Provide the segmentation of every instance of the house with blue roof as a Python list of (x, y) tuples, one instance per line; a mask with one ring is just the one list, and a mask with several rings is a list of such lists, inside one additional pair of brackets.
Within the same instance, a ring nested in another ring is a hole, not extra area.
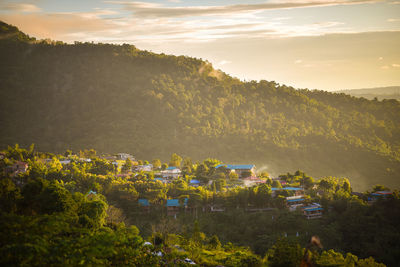
[(97, 196), (97, 192), (96, 192), (92, 190), (91, 190), (86, 194), (86, 198), (91, 200)]
[(393, 194), (392, 193), (391, 191), (376, 191), (378, 192), (371, 193), (369, 197), (368, 198), (368, 203), (370, 204), (375, 202), (380, 199), (386, 199)]
[(146, 199), (138, 199), (138, 203), (141, 208), (145, 211), (149, 212), (150, 210), (150, 204), (148, 200)]
[(181, 174), (181, 170), (179, 168), (172, 166), (171, 166), (162, 171), (161, 172), (162, 177), (168, 179), (168, 178), (177, 179)]
[(179, 208), (181, 207), (186, 208), (187, 206), (188, 200), (189, 199), (185, 198), (182, 205), (179, 203), (179, 199), (167, 199), (166, 205), (167, 209), (168, 216), (169, 215), (175, 215), (179, 212)]
[(138, 204), (141, 206), (150, 206), (150, 204), (148, 200), (146, 199), (138, 199)]
[(294, 196), (290, 197), (286, 197), (286, 204), (289, 209), (289, 211), (294, 211), (300, 207), (302, 207), (305, 200), (303, 196)]
[[(215, 167), (217, 169), (224, 167), (232, 172), (234, 172), (238, 174), (239, 178), (244, 178), (255, 175), (255, 165), (250, 164), (240, 165), (224, 164), (220, 164)], [(250, 175), (247, 174), (251, 173), (250, 174)]]
[(142, 171), (147, 172), (149, 172), (153, 170), (153, 166), (152, 164), (148, 164), (146, 165), (138, 165), (133, 167), (134, 170), (138, 172)]
[(316, 203), (314, 203), (308, 206), (304, 207), (303, 208), (303, 212), (307, 219), (312, 219), (321, 218), (322, 216), (323, 209), (320, 204)]
[(189, 183), (191, 185), (189, 186), (198, 187), (200, 185), (200, 181), (195, 179), (191, 179)]

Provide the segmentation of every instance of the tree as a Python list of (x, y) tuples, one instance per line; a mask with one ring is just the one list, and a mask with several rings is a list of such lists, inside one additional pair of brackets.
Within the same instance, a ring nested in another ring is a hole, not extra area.
[(5, 212), (12, 213), (16, 211), (17, 207), (17, 202), (20, 198), (20, 194), (19, 190), (12, 181), (11, 179), (7, 178), (2, 178), (4, 179), (0, 179), (0, 210)]
[(65, 151), (64, 155), (65, 157), (72, 156), (73, 153), (71, 149), (70, 151), (69, 149)]
[[(91, 161), (91, 167), (89, 171), (90, 173), (97, 174), (105, 175), (109, 173), (114, 171), (114, 165), (106, 160), (104, 159), (96, 158)], [(123, 166), (122, 169), (126, 168), (128, 168)]]
[(189, 158), (185, 158), (183, 161), (182, 173), (187, 174), (187, 175), (192, 173), (193, 165), (192, 160)]
[(324, 251), (323, 251), (321, 255), (315, 261), (317, 266), (344, 266), (345, 262), (345, 259), (342, 254), (331, 249), (332, 250)]
[(377, 263), (374, 259), (375, 258), (370, 257), (369, 258), (363, 259), (359, 259), (357, 263), (357, 266), (364, 267), (385, 267), (386, 265), (381, 263)]
[(111, 223), (112, 224), (116, 223), (117, 224), (125, 221), (126, 218), (122, 210), (112, 205), (109, 205), (107, 209), (107, 218), (106, 216), (107, 223)]
[(130, 172), (132, 169), (133, 164), (131, 160), (128, 158), (127, 158), (124, 165), (122, 166), (121, 171), (125, 173), (128, 172)]
[(226, 187), (226, 180), (223, 178), (221, 178), (214, 181), (214, 182), (216, 186), (216, 190), (218, 191), (222, 191), (224, 187), (225, 185)]
[(268, 262), (269, 262), (271, 267), (295, 267), (299, 266), (303, 255), (303, 250), (297, 242), (290, 241), (286, 238), (280, 238), (275, 244), (269, 252)]
[(229, 179), (233, 181), (236, 180), (238, 180), (238, 174), (235, 172), (230, 172), (229, 175)]
[(351, 193), (352, 189), (351, 191), (351, 186), (349, 181), (346, 177), (343, 182), (343, 186), (342, 186), (344, 191)]
[(168, 168), (168, 164), (167, 163), (163, 163), (161, 167), (162, 170), (164, 170)]
[(198, 179), (206, 178), (208, 172), (208, 168), (206, 164), (201, 164), (197, 166), (195, 174)]
[(309, 189), (313, 187), (314, 183), (314, 179), (313, 178), (308, 176), (304, 176), (302, 179), (301, 183), (304, 187), (305, 189)]
[(281, 183), (277, 180), (273, 180), (272, 185), (272, 187), (277, 188), (282, 188), (282, 187)]
[(152, 164), (154, 169), (159, 169), (161, 167), (161, 163), (160, 159), (153, 159)]
[(214, 168), (218, 165), (222, 163), (217, 159), (207, 158), (209, 159), (204, 160), (203, 162), (207, 167), (209, 169), (214, 167)]
[(174, 152), (171, 156), (171, 157), (170, 161), (169, 166), (179, 167), (181, 166), (182, 158), (183, 157), (181, 157), (175, 153)]
[(219, 236), (213, 235), (210, 239), (208, 244), (211, 249), (216, 250), (220, 249), (221, 245), (221, 243), (218, 237)]
[(201, 246), (203, 241), (204, 241), (206, 236), (205, 235), (204, 233), (200, 232), (200, 229), (198, 221), (196, 220), (194, 223), (192, 234), (192, 240), (199, 246)]
[(259, 186), (258, 185), (257, 192), (257, 202), (258, 206), (265, 206), (269, 201), (270, 200), (272, 191), (271, 190), (271, 186), (270, 188), (267, 184), (263, 184)]
[(84, 226), (90, 228), (97, 229), (102, 226), (104, 225), (106, 216), (107, 216), (107, 212), (108, 204), (103, 201), (99, 199), (96, 199), (96, 200), (84, 202), (80, 208), (79, 209), (79, 222)]
[(52, 184), (44, 188), (40, 195), (38, 201), (41, 203), (40, 208), (41, 206), (40, 212), (47, 214), (51, 214), (55, 212), (72, 213), (76, 207), (75, 203), (72, 198), (71, 194), (62, 186), (57, 183), (52, 183)]

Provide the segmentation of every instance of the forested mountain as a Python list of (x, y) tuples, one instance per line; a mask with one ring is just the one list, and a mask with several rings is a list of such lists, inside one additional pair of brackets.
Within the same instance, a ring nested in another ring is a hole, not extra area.
[(0, 147), (19, 143), (25, 146), (34, 142), (40, 150), (61, 152), (67, 149), (93, 148), (101, 152), (131, 152), (141, 158), (159, 157), (165, 161), (173, 151), (183, 155), (190, 155), (196, 160), (201, 158), (216, 157), (226, 162), (237, 163), (253, 163), (273, 174), (302, 169), (314, 177), (334, 175), (352, 177), (354, 190), (363, 190), (374, 184), (383, 183), (391, 187), (400, 185), (400, 103), (395, 100), (374, 101), (321, 91), (297, 90), (271, 81), (243, 82), (214, 69), (208, 62), (194, 58), (156, 54), (138, 49), (131, 45), (122, 45), (83, 43), (67, 44), (45, 40), (38, 41), (22, 33), (15, 28), (2, 22), (0, 29)]
[(395, 99), (400, 100), (400, 86), (391, 86), (389, 87), (379, 87), (375, 88), (357, 89), (349, 89), (345, 90), (337, 91), (339, 93), (343, 93), (348, 94), (352, 96), (359, 97), (363, 97), (367, 99), (373, 100), (375, 97), (379, 100), (388, 99)]

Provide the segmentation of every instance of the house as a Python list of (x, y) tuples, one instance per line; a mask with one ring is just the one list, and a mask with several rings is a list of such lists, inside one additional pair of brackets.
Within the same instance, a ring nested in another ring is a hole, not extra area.
[(71, 160), (60, 160), (60, 162), (62, 165), (66, 165), (71, 163)]
[(389, 191), (376, 191), (378, 192), (371, 193), (370, 197), (368, 197), (368, 203), (373, 203), (380, 199), (386, 199), (393, 194)]
[(20, 161), (18, 161), (13, 164), (14, 165), (8, 166), (7, 165), (6, 170), (5, 168), (6, 173), (11, 173), (12, 176), (15, 176), (20, 173), (25, 173), (27, 171), (28, 167), (28, 163)]
[(179, 177), (181, 173), (181, 170), (179, 168), (171, 166), (166, 169), (162, 171), (161, 172), (163, 178), (171, 178), (175, 179)]
[[(181, 206), (179, 202), (179, 199), (168, 199), (166, 204), (167, 210), (167, 214), (173, 216), (179, 213), (179, 209)], [(186, 197), (184, 200), (183, 207), (186, 208), (187, 206), (188, 199)]]
[(128, 158), (133, 161), (135, 161), (135, 158), (131, 155), (127, 153), (120, 153), (116, 154), (117, 161), (118, 160), (122, 160), (124, 161), (128, 159)]
[(145, 165), (138, 165), (133, 167), (135, 171), (139, 171), (137, 172), (143, 171), (148, 172), (152, 171), (153, 167), (153, 165), (152, 164), (149, 164)]
[(294, 211), (300, 207), (304, 206), (303, 205), (304, 200), (303, 196), (293, 196), (291, 197), (286, 197), (286, 204), (289, 209), (289, 211)]
[(91, 200), (97, 196), (97, 192), (91, 190), (86, 194), (86, 198), (90, 200)]
[[(247, 177), (252, 176), (255, 174), (255, 165), (242, 165), (220, 164), (215, 167), (217, 169), (223, 167), (227, 168), (229, 170), (238, 174), (239, 178), (243, 178)], [(247, 174), (251, 173), (250, 174), (250, 175)]]
[(303, 207), (303, 212), (304, 216), (308, 219), (313, 219), (320, 218), (322, 217), (322, 213), (323, 209), (320, 204), (316, 203), (313, 203), (313, 204), (309, 206)]
[(138, 201), (139, 207), (140, 205), (143, 210), (144, 211), (149, 212), (150, 210), (150, 204), (148, 200), (146, 199), (138, 199)]
[(6, 157), (6, 153), (4, 152), (0, 152), (0, 160), (4, 159)]
[(21, 172), (23, 173), (27, 171), (28, 167), (28, 163), (20, 161), (17, 161), (14, 165), (14, 167), (16, 171), (16, 172), (20, 173)]
[(200, 185), (200, 181), (195, 179), (191, 179), (193, 180), (190, 180), (189, 184), (191, 185), (189, 186), (198, 187)]

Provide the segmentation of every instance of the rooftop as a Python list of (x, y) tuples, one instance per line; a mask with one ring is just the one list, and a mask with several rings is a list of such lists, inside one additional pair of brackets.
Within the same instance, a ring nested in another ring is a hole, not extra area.
[[(179, 199), (168, 199), (166, 205), (168, 207), (178, 207), (180, 206), (179, 201)], [(188, 200), (186, 197), (184, 200), (184, 206), (186, 206), (188, 201)]]
[(389, 191), (377, 191), (377, 192), (370, 194), (376, 196), (386, 195), (390, 195), (393, 193)]
[(293, 202), (304, 201), (304, 199), (302, 198), (298, 198), (296, 199), (287, 199), (287, 202)]
[(303, 211), (321, 211), (324, 209), (320, 207), (307, 207), (303, 209), (305, 210)]
[(150, 206), (149, 201), (146, 199), (138, 199), (138, 204), (142, 206)]
[(233, 170), (249, 170), (255, 167), (256, 166), (251, 164), (247, 165), (238, 165), (224, 164), (220, 164), (215, 167), (215, 168), (219, 168), (224, 166), (225, 167), (228, 169)]
[(295, 191), (304, 190), (303, 188), (295, 187), (286, 187), (282, 189), (287, 190)]
[(276, 188), (275, 188), (274, 187), (270, 189), (273, 191), (286, 190), (294, 191), (297, 191), (304, 190), (303, 188), (293, 187)]

